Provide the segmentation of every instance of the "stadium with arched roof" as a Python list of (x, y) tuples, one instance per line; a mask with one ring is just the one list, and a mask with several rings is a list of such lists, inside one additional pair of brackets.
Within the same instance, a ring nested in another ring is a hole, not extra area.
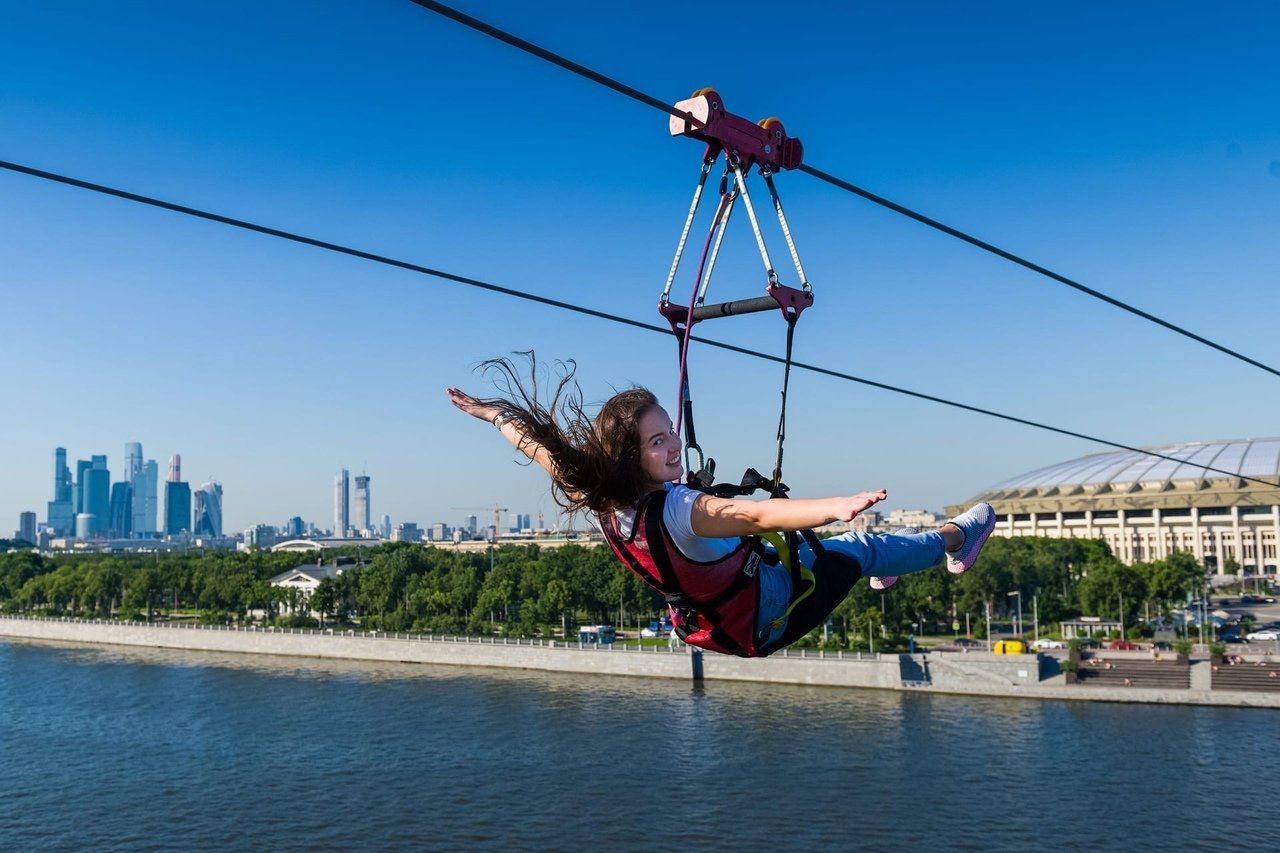
[[(999, 516), (995, 535), (1103, 539), (1125, 563), (1164, 559), (1175, 551), (1190, 551), (1210, 571), (1222, 575), (1231, 563), (1239, 566), (1245, 576), (1277, 575), (1277, 544), (1280, 540), (1280, 438), (1176, 443), (1147, 449), (1168, 459), (1128, 450), (1105, 451), (1034, 470), (992, 485), (964, 505), (981, 500), (991, 503)], [(952, 515), (964, 507), (947, 507)]]

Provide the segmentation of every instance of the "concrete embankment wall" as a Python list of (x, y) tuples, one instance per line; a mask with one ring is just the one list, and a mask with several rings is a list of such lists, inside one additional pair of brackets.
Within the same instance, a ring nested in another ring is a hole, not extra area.
[[(0, 617), (0, 637), (44, 641), (302, 657), (482, 667), (692, 680), (697, 660), (687, 646), (674, 651), (664, 647), (580, 646), (574, 643), (486, 638), (450, 638), (400, 634), (316, 631), (296, 629), (243, 629), (203, 626), (154, 625), (86, 620)], [(1065, 684), (1061, 675), (1041, 681), (1040, 658), (1028, 655), (952, 654), (878, 655), (788, 649), (765, 659), (744, 659), (707, 653), (700, 656), (704, 680), (726, 680), (1044, 699), (1219, 705), (1280, 708), (1280, 694), (1228, 693), (1207, 690), (1207, 679), (1197, 679), (1194, 665), (1191, 690), (1086, 687)]]
[[(242, 629), (207, 626), (154, 625), (87, 620), (0, 617), (0, 636), (39, 640), (223, 652), (520, 669), (682, 679), (693, 679), (695, 660), (688, 646), (673, 651), (664, 646), (581, 646), (575, 643), (485, 638), (450, 638), (404, 634), (317, 631), (297, 629)], [(1004, 689), (1038, 680), (1035, 659), (973, 654), (948, 665), (938, 665), (923, 655), (889, 655), (787, 650), (766, 659), (751, 660), (707, 653), (700, 657), (704, 680), (730, 680), (887, 689), (922, 687), (953, 689), (968, 685)]]

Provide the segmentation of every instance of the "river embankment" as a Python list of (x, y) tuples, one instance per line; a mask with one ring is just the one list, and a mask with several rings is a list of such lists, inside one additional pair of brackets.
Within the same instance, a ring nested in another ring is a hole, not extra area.
[(27, 641), (158, 648), (214, 652), (532, 670), (582, 674), (712, 681), (736, 681), (1037, 699), (1280, 708), (1280, 692), (1213, 690), (1209, 661), (1192, 662), (1188, 689), (1098, 686), (1068, 683), (1053, 660), (1037, 655), (998, 655), (981, 652), (953, 653), (876, 654), (787, 649), (763, 660), (699, 653), (686, 646), (601, 646), (553, 641), (423, 635), (399, 633), (219, 626), (0, 616), (0, 637)]

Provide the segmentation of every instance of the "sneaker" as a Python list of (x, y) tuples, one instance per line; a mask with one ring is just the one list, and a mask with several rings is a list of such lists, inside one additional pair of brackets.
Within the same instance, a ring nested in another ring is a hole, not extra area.
[(948, 571), (953, 574), (961, 574), (968, 570), (975, 563), (981, 549), (993, 530), (996, 522), (996, 516), (992, 507), (986, 503), (979, 503), (949, 522), (958, 527), (964, 536), (964, 541), (959, 549), (946, 552)]
[[(873, 577), (869, 578), (869, 585), (872, 590), (883, 591), (888, 589), (898, 582), (898, 576), (887, 576), (883, 577)], [(919, 531), (915, 527), (906, 527), (895, 531), (894, 535), (901, 536), (916, 535)]]

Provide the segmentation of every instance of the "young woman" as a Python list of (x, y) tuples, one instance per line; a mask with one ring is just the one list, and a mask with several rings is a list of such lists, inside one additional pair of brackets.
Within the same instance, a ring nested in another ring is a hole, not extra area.
[[(557, 503), (567, 510), (592, 512), (620, 561), (666, 597), (678, 633), (691, 645), (744, 656), (765, 656), (799, 639), (825, 620), (863, 574), (876, 589), (888, 589), (899, 576), (927, 569), (946, 557), (948, 571), (958, 574), (971, 568), (995, 524), (990, 505), (980, 503), (935, 531), (905, 535), (873, 535), (851, 532), (823, 540), (803, 541), (792, 561), (777, 532), (803, 531), (837, 521), (849, 521), (887, 496), (884, 489), (849, 496), (814, 499), (725, 499), (678, 484), (683, 472), (682, 447), (668, 415), (651, 392), (637, 387), (613, 395), (592, 420), (584, 413), (571, 366), (562, 376), (549, 403), (538, 401), (536, 384), (527, 392), (510, 361), (499, 359), (484, 363), (484, 369), (498, 372), (511, 398), (478, 399), (451, 387), (447, 393), (458, 410), (495, 425), (504, 438), (550, 474)], [(763, 546), (757, 536), (774, 542)]]

